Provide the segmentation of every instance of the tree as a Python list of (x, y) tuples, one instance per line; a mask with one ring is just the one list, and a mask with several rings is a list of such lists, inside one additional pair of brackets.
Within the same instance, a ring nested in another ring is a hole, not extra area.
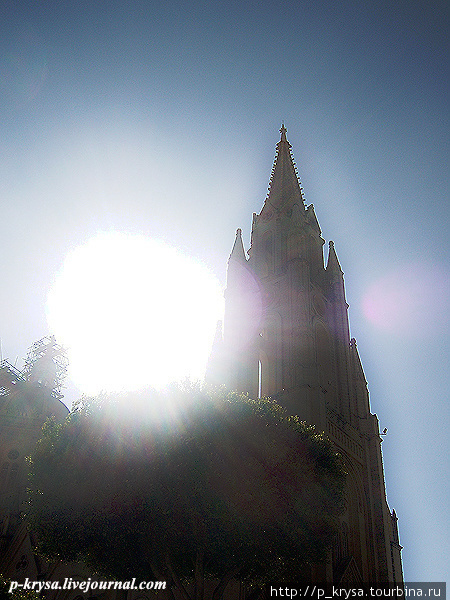
[(36, 591), (32, 590), (24, 590), (15, 586), (16, 582), (12, 584), (11, 580), (4, 578), (0, 573), (0, 600), (41, 600), (39, 595)]
[(83, 562), (96, 571), (123, 579), (133, 578), (167, 580), (170, 598), (176, 588), (184, 600), (203, 600), (205, 579), (214, 579), (217, 583), (212, 599), (219, 599), (231, 578), (238, 578), (254, 585), (300, 571), (308, 563), (322, 560), (331, 539), (336, 519), (343, 507), (344, 475), (332, 445), (312, 428), (287, 415), (278, 404), (268, 399), (252, 400), (243, 395), (186, 384), (161, 392), (154, 391), (110, 397), (84, 398), (62, 425), (48, 422), (31, 461), (29, 520), (39, 539), (41, 552), (49, 558)]

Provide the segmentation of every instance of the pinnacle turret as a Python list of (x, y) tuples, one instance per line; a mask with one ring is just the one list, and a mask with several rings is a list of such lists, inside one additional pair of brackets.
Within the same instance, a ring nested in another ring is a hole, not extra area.
[(350, 354), (352, 362), (353, 372), (355, 378), (363, 381), (367, 386), (367, 383), (358, 350), (357, 345), (355, 338), (350, 339)]
[(339, 274), (341, 277), (343, 274), (336, 252), (333, 241), (329, 241), (329, 249), (328, 260), (326, 269), (328, 273)]
[(247, 267), (248, 262), (245, 253), (242, 238), (242, 229), (236, 229), (236, 235), (232, 250), (229, 257), (227, 272), (227, 289), (236, 287), (240, 288), (244, 283), (246, 279)]
[(233, 259), (234, 260), (242, 261), (246, 262), (247, 260), (245, 254), (242, 238), (242, 231), (239, 227), (236, 232), (236, 235), (233, 247), (230, 255), (229, 260)]

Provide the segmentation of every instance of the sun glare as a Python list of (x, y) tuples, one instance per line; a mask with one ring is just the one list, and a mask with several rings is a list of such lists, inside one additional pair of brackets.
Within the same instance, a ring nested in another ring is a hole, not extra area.
[(132, 390), (147, 386), (162, 387), (168, 382), (187, 377), (195, 379), (202, 378), (211, 346), (216, 323), (222, 312), (222, 294), (218, 280), (200, 263), (162, 242), (142, 236), (114, 232), (99, 234), (69, 254), (48, 296), (47, 313), (49, 326), (59, 342), (68, 347), (71, 379), (86, 394), (96, 393), (100, 391)]

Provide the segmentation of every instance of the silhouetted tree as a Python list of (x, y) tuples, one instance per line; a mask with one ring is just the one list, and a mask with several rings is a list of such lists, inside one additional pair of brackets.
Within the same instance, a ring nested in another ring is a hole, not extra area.
[[(0, 600), (40, 600), (40, 596), (36, 591), (32, 590), (23, 590), (22, 588), (11, 586), (11, 580), (4, 578), (0, 573)], [(16, 584), (18, 582), (13, 582)]]
[(186, 600), (203, 600), (205, 578), (217, 581), (212, 599), (220, 598), (230, 579), (238, 578), (254, 585), (298, 572), (305, 564), (322, 560), (332, 535), (335, 521), (343, 506), (344, 475), (332, 445), (312, 428), (287, 415), (281, 407), (268, 399), (252, 400), (243, 395), (187, 384), (172, 387), (164, 392), (149, 391), (113, 397), (84, 398), (62, 425), (49, 422), (32, 458), (29, 517), (40, 541), (40, 550), (46, 557), (85, 562), (91, 569), (119, 578), (163, 579)]

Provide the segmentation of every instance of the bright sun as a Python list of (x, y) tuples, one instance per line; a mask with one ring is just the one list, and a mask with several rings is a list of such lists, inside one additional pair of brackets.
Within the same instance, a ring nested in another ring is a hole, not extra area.
[(131, 390), (149, 385), (160, 387), (171, 381), (186, 377), (197, 379), (203, 376), (217, 321), (221, 317), (223, 298), (218, 280), (201, 264), (162, 242), (142, 236), (115, 232), (99, 234), (69, 254), (48, 296), (47, 311), (49, 327), (59, 341), (69, 349), (71, 379), (84, 393), (93, 394), (100, 391)]

